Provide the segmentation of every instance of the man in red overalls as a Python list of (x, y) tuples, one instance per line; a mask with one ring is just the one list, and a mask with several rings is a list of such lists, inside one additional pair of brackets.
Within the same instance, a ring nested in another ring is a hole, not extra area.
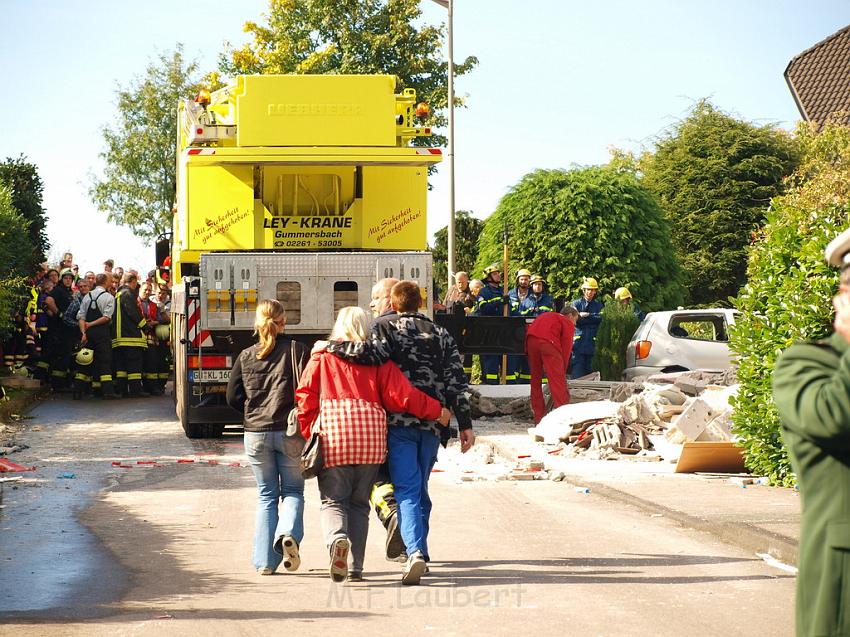
[(570, 399), (566, 376), (572, 350), (578, 311), (566, 303), (561, 312), (546, 312), (537, 317), (527, 329), (525, 347), (531, 372), (531, 406), (533, 411), (535, 424), (539, 423), (546, 412), (545, 402), (542, 389), (542, 380), (545, 375), (548, 379), (549, 387), (555, 409), (569, 403)]

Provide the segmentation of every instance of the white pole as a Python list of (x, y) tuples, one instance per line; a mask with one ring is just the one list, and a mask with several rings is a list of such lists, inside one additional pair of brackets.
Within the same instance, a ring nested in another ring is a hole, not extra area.
[(455, 270), (455, 153), (454, 112), (454, 89), (453, 36), (453, 0), (448, 0), (447, 6), (448, 14), (448, 114), (449, 136), (448, 146), (449, 174), (449, 211), (447, 247), (448, 257), (448, 291), (453, 284), (453, 277)]

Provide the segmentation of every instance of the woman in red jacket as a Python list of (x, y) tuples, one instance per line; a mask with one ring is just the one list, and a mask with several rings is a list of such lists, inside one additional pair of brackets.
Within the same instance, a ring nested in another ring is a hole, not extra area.
[[(308, 438), (314, 421), (319, 418), (324, 470), (318, 475), (322, 524), (330, 554), (330, 577), (335, 582), (362, 580), (362, 576), (370, 508), (369, 495), (379, 467), (386, 457), (387, 426), (385, 410), (409, 413), (417, 417), (448, 423), (451, 413), (436, 400), (414, 388), (396, 365), (391, 361), (375, 366), (354, 364), (327, 352), (315, 352), (303, 372), (296, 394), (299, 423), (303, 437)], [(370, 320), (365, 311), (358, 307), (341, 308), (331, 335), (330, 340), (357, 342), (369, 347)], [(352, 567), (349, 575), (348, 562), (349, 551), (352, 555)]]

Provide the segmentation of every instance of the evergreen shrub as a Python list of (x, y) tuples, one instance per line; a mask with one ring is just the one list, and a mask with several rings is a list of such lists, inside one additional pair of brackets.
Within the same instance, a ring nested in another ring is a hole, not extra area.
[(766, 216), (766, 225), (753, 235), (748, 258), (747, 281), (734, 303), (741, 312), (730, 332), (730, 347), (738, 356), (740, 390), (734, 402), (733, 429), (740, 437), (749, 469), (758, 474), (769, 476), (773, 484), (792, 485), (795, 480), (780, 433), (779, 419), (772, 397), (772, 373), (778, 355), (794, 341), (820, 339), (830, 334), (833, 315), (831, 298), (837, 292), (838, 271), (825, 263), (823, 253), (826, 244), (848, 226), (850, 207), (850, 127), (827, 125), (818, 133), (807, 125), (801, 125), (797, 135), (803, 150), (801, 166), (788, 180), (786, 194), (773, 200)]

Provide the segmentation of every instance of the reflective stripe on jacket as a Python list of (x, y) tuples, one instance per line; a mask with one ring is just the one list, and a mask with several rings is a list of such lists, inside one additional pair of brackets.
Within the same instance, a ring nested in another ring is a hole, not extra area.
[(116, 296), (116, 309), (113, 324), (112, 336), (112, 347), (136, 347), (147, 348), (147, 343), (145, 337), (140, 329), (146, 324), (146, 320), (142, 317), (135, 295), (129, 287), (121, 287)]

